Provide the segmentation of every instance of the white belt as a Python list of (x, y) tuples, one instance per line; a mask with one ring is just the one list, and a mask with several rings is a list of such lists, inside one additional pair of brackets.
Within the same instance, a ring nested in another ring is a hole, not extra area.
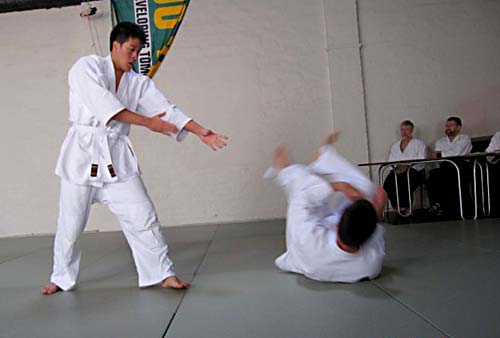
[[(111, 130), (99, 127), (88, 126), (88, 125), (73, 124), (72, 127), (77, 130), (89, 132), (93, 134), (92, 147), (92, 161), (90, 167), (90, 181), (97, 181), (100, 179), (99, 174), (99, 167), (100, 163), (99, 158), (100, 154), (104, 159), (104, 164), (107, 169), (108, 177), (101, 181), (112, 182), (119, 180), (113, 165), (108, 142), (108, 136), (115, 136), (124, 139), (127, 143), (132, 152), (134, 152), (130, 141), (127, 135)], [(135, 152), (134, 157), (135, 159)]]

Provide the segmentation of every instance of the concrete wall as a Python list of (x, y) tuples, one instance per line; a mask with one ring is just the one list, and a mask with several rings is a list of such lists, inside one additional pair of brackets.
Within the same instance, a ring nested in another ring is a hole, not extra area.
[(378, 0), (359, 0), (359, 24), (361, 28), (362, 52), (371, 157), (373, 161), (387, 159), (390, 144), (399, 138), (398, 124), (409, 117), (416, 123), (416, 136), (422, 138), (431, 148), (436, 139), (444, 136), (444, 122), (447, 117), (455, 114), (461, 116), (464, 124), (463, 132), (473, 136), (491, 135), (500, 129), (500, 23), (500, 1), (460, 0), (455, 1), (437, 0), (404, 0), (400, 1)]
[[(2, 184), (0, 196), (0, 236), (22, 234), (54, 232), (58, 200), (59, 181), (53, 173), (60, 146), (68, 127), (68, 101), (67, 72), (70, 66), (79, 56), (93, 52), (87, 21), (80, 18), (79, 13), (84, 9), (77, 6), (58, 9), (8, 13), (0, 15), (0, 31), (3, 46), (0, 58), (2, 81), (0, 96), (2, 120), (0, 138), (0, 152), (2, 156), (0, 175)], [(109, 5), (99, 4), (100, 13), (96, 20), (99, 35), (104, 39), (111, 26), (109, 15)]]
[[(155, 79), (160, 88), (187, 113), (207, 126), (230, 137), (229, 146), (222, 152), (214, 153), (192, 136), (180, 145), (142, 128), (133, 128), (131, 138), (139, 158), (144, 179), (164, 226), (284, 217), (285, 201), (280, 191), (262, 180), (262, 175), (269, 164), (272, 149), (280, 142), (288, 144), (296, 161), (308, 161), (325, 133), (333, 128), (329, 93), (329, 80), (325, 67), (327, 60), (324, 23), (322, 2), (256, 1), (215, 1), (193, 1), (172, 49)], [(0, 96), (4, 118), (0, 138), (0, 149), (4, 157), (0, 172), (3, 182), (0, 207), (0, 236), (35, 233), (49, 233), (54, 231), (58, 199), (58, 178), (52, 174), (60, 146), (67, 129), (67, 70), (80, 55), (93, 53), (87, 21), (78, 17), (82, 8), (77, 7), (2, 14), (0, 24), (5, 50), (0, 56), (4, 84)], [(87, 230), (105, 230), (118, 229), (117, 223), (106, 209), (97, 206), (92, 213)], [(110, 28), (109, 1), (98, 2), (100, 16), (93, 19), (105, 52)]]
[[(397, 141), (399, 121), (410, 117), (417, 125), (417, 135), (430, 144), (441, 135), (444, 117), (456, 112), (464, 118), (464, 131), (473, 136), (489, 134), (500, 128), (500, 57), (500, 2), (481, 0), (446, 1), (442, 0), (376, 0), (242, 1), (191, 1), (187, 15), (171, 51), (155, 79), (160, 88), (187, 113), (209, 127), (230, 136), (230, 146), (222, 152), (213, 153), (192, 137), (179, 145), (141, 128), (133, 128), (131, 138), (139, 157), (144, 179), (164, 226), (284, 217), (285, 201), (279, 190), (262, 181), (261, 176), (268, 165), (272, 149), (279, 143), (287, 143), (295, 160), (305, 163), (325, 133), (334, 128), (344, 131), (337, 147), (355, 162), (385, 160), (391, 142)], [(0, 58), (2, 69), (2, 132), (0, 136), (2, 191), (0, 195), (0, 236), (54, 232), (57, 212), (58, 178), (52, 172), (67, 126), (67, 70), (80, 55), (95, 53), (91, 40), (87, 21), (78, 17), (83, 8), (76, 7), (0, 14), (0, 30), (4, 48)], [(108, 1), (96, 2), (100, 15), (92, 19), (103, 50), (107, 54), (107, 37), (111, 27)], [(107, 210), (98, 206), (93, 210), (87, 231), (119, 229), (117, 223)]]

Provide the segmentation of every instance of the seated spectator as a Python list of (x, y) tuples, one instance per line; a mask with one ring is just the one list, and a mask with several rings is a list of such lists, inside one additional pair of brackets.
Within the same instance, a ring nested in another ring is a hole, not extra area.
[(497, 131), (491, 139), (488, 148), (487, 146), (486, 152), (490, 152), (491, 153), (496, 152), (500, 152), (500, 131)]
[(494, 157), (488, 158), (490, 169), (489, 168), (490, 188), (490, 202), (491, 211), (490, 215), (496, 217), (500, 216), (500, 156), (500, 130), (492, 138), (486, 152), (493, 153), (498, 153), (498, 155)]
[[(384, 182), (384, 189), (387, 193), (393, 208), (398, 209), (398, 200), (397, 195), (399, 196), (399, 210), (403, 213), (407, 213), (406, 209), (410, 207), (410, 203), (408, 189), (408, 174), (409, 176), (411, 195), (413, 201), (413, 193), (422, 181), (422, 177), (424, 165), (416, 165), (411, 168), (407, 165), (400, 164), (395, 167), (386, 178)], [(388, 160), (389, 162), (396, 161), (419, 159), (424, 159), (426, 156), (426, 147), (423, 141), (413, 138), (414, 125), (410, 120), (405, 120), (400, 125), (400, 129), (401, 139), (392, 145)], [(398, 194), (396, 192), (396, 178), (397, 182)]]
[[(444, 215), (451, 218), (455, 217), (459, 215), (458, 181), (456, 168), (452, 163), (442, 162), (437, 169), (431, 170), (427, 184), (428, 195), (431, 206), (429, 209), (429, 213), (439, 216)], [(436, 141), (435, 148), (432, 154), (432, 159), (443, 157), (458, 156), (470, 154), (472, 146), (470, 137), (460, 133), (462, 126), (462, 120), (458, 117), (449, 117), (445, 124), (445, 132), (446, 136)], [(472, 207), (472, 201), (469, 189), (469, 184), (471, 180), (471, 166), (467, 161), (454, 159), (453, 163), (458, 166), (460, 173), (460, 178), (462, 194), (462, 203), (464, 211), (470, 211)]]

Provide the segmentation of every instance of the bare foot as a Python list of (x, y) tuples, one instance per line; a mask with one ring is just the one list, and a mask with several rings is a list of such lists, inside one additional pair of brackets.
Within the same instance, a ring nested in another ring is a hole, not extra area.
[(340, 134), (340, 131), (335, 131), (329, 134), (328, 134), (324, 140), (323, 144), (326, 145), (332, 144), (336, 142), (337, 141)]
[(280, 145), (275, 151), (274, 153), (273, 160), (273, 167), (277, 169), (282, 169), (288, 167), (291, 163), (289, 158), (288, 153), (284, 146)]
[(165, 288), (182, 289), (186, 289), (190, 287), (190, 283), (184, 282), (180, 280), (175, 276), (171, 276), (167, 278), (161, 283), (161, 286)]
[(61, 291), (61, 290), (56, 284), (52, 283), (48, 283), (47, 285), (41, 287), (40, 289), (40, 293), (43, 295), (51, 295), (57, 292)]
[[(329, 145), (330, 145), (336, 142), (337, 141), (340, 134), (340, 131), (334, 131), (326, 136), (323, 142), (322, 146)], [(320, 150), (319, 150), (315, 152), (313, 159), (311, 162), (312, 163), (316, 161), (320, 156)]]

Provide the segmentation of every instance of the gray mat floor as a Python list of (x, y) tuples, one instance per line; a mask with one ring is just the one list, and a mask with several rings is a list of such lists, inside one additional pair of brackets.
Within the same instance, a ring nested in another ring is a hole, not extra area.
[(297, 275), (279, 272), (273, 265), (274, 258), (284, 250), (284, 221), (255, 222), (236, 224), (166, 228), (165, 233), (179, 276), (194, 283), (187, 292), (162, 289), (158, 287), (140, 289), (136, 287), (137, 277), (128, 247), (121, 232), (84, 234), (82, 240), (83, 255), (79, 285), (74, 291), (44, 297), (39, 294), (38, 287), (48, 279), (52, 258), (52, 237), (8, 238), (0, 239), (0, 337), (86, 337), (159, 337), (192, 338), (291, 337), (500, 337), (500, 219), (485, 219), (477, 221), (386, 226), (387, 256), (380, 279), (353, 284), (319, 283)]

